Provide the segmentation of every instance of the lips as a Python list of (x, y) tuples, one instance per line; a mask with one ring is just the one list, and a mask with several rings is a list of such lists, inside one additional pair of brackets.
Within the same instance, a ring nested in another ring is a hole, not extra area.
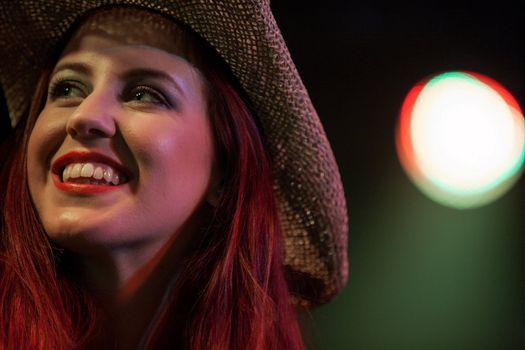
[(115, 190), (128, 182), (132, 177), (132, 173), (126, 168), (114, 160), (102, 154), (96, 152), (74, 151), (66, 154), (57, 159), (53, 164), (51, 169), (55, 186), (59, 189), (66, 192), (81, 193), (87, 193), (85, 194), (104, 192)]

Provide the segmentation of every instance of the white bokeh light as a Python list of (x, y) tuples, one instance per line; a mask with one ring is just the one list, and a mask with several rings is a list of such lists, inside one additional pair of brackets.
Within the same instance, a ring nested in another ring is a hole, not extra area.
[(438, 201), (458, 207), (466, 207), (482, 205), (502, 194), (514, 181), (523, 162), (524, 140), (524, 121), (517, 104), (505, 100), (509, 93), (502, 95), (500, 86), (496, 89), (489, 85), (472, 74), (461, 72), (450, 72), (435, 77), (426, 83), (414, 100), (410, 109), (410, 115), (401, 120), (409, 121), (407, 125), (400, 125), (400, 128), (407, 128), (409, 140), (402, 141), (410, 145), (413, 165), (405, 162), (404, 167), (422, 190)]

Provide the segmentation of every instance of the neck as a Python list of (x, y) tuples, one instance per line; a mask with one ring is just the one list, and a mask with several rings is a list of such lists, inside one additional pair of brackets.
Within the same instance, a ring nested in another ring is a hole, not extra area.
[(84, 256), (78, 256), (84, 279), (107, 311), (113, 323), (116, 340), (119, 348), (135, 348), (154, 317), (167, 288), (170, 283), (176, 276), (186, 255), (192, 249), (191, 245), (199, 235), (199, 231), (209, 219), (209, 211), (198, 213), (188, 220), (187, 224), (172, 235), (163, 240), (107, 249), (103, 249), (104, 254)]
[(83, 274), (83, 279), (92, 287), (95, 294), (108, 306), (113, 307), (126, 304), (144, 289), (149, 289), (164, 279), (173, 275), (183, 256), (187, 242), (183, 242), (185, 238), (175, 234), (160, 242), (143, 242), (136, 246), (116, 247), (105, 249), (103, 254), (80, 256), (80, 264)]

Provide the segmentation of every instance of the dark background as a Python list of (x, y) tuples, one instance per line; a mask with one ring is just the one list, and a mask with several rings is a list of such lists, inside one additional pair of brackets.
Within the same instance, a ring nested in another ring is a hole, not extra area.
[(477, 209), (457, 210), (446, 208), (429, 200), (412, 185), (398, 162), (395, 149), (395, 127), (403, 98), (414, 84), (430, 75), (451, 70), (469, 70), (488, 75), (508, 89), (521, 106), (525, 106), (525, 59), (523, 27), (525, 13), (516, 3), (496, 1), (487, 6), (474, 1), (469, 4), (424, 3), (405, 7), (397, 2), (358, 2), (341, 0), (320, 2), (298, 1), (271, 1), (272, 8), (295, 62), (325, 127), (341, 171), (348, 203), (350, 272), (348, 285), (334, 302), (312, 311), (310, 333), (312, 349), (398, 350), (486, 350), (525, 349), (525, 304), (524, 237), (525, 181), (522, 177), (508, 193), (493, 203)]
[[(314, 310), (310, 316), (309, 341), (312, 348), (320, 349), (389, 350), (486, 350), (525, 349), (525, 309), (524, 238), (525, 181), (522, 177), (507, 194), (493, 203), (481, 208), (460, 211), (444, 207), (429, 200), (411, 184), (397, 160), (394, 133), (399, 110), (404, 97), (413, 84), (433, 74), (451, 70), (469, 70), (488, 75), (506, 87), (523, 108), (525, 95), (525, 56), (522, 26), (525, 12), (513, 2), (491, 2), (489, 7), (473, 1), (470, 5), (426, 2), (415, 6), (404, 6), (398, 3), (331, 1), (316, 2), (273, 0), (272, 8), (300, 73), (326, 129), (342, 174), (348, 205), (350, 230), (349, 241), (350, 272), (348, 285), (332, 303)], [(0, 138), (8, 131), (7, 118), (1, 118)], [(0, 99), (0, 108), (6, 108)]]

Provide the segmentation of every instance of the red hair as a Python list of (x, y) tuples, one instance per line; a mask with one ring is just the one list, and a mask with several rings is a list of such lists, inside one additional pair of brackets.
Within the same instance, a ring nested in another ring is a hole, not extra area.
[(216, 74), (222, 70), (215, 69), (208, 72), (209, 111), (216, 134), (224, 180), (221, 198), (215, 210), (213, 221), (199, 248), (187, 261), (178, 282), (177, 291), (172, 300), (170, 310), (165, 311), (164, 318), (150, 338), (150, 346), (162, 345), (166, 338), (164, 326), (171, 323), (182, 299), (191, 311), (182, 332), (186, 347), (193, 349), (302, 349), (303, 345), (294, 309), (291, 305), (281, 259), (281, 239), (282, 235), (274, 191), (270, 163), (260, 134), (252, 114), (228, 79)]
[[(206, 49), (190, 59), (203, 73), (208, 83), (209, 114), (216, 133), (216, 140), (223, 177), (222, 192), (208, 229), (184, 263), (168, 302), (160, 318), (147, 337), (145, 344), (146, 348), (161, 348), (168, 345), (191, 349), (304, 349), (294, 309), (291, 304), (281, 259), (281, 240), (282, 236), (269, 159), (255, 119), (236, 88), (236, 84), (220, 61)], [(94, 300), (73, 274), (63, 271), (61, 261), (64, 254), (52, 247), (39, 221), (28, 191), (26, 169), (27, 142), (33, 125), (44, 104), (48, 75), (44, 75), (39, 85), (24, 129), (18, 128), (12, 136), (12, 147), (7, 146), (5, 151), (11, 154), (1, 175), (1, 204), (3, 211), (0, 247), (0, 348), (5, 349), (66, 349), (86, 347), (105, 324), (103, 314)], [(194, 62), (204, 58), (206, 62)]]
[(85, 346), (89, 340), (87, 336), (96, 332), (95, 328), (97, 309), (84, 292), (58, 273), (56, 266), (56, 255), (38, 219), (37, 214), (32, 204), (27, 183), (26, 161), (27, 145), (32, 125), (42, 107), (46, 90), (48, 74), (44, 74), (39, 83), (30, 111), (30, 121), (22, 123), (9, 138), (3, 146), (7, 159), (1, 173), (0, 184), (1, 191), (0, 204), (2, 209), (0, 247), (0, 348), (7, 350), (28, 349), (71, 349)]

